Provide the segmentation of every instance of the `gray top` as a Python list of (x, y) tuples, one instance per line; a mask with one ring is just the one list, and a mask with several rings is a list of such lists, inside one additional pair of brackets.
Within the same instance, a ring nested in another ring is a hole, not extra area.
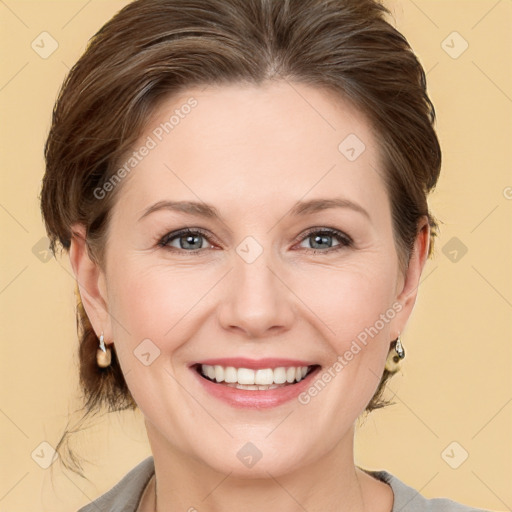
[[(147, 484), (154, 473), (154, 462), (153, 457), (149, 456), (126, 474), (113, 488), (89, 504), (79, 509), (79, 512), (136, 512), (143, 492)], [(394, 492), (394, 503), (392, 512), (491, 512), (486, 510), (474, 508), (443, 498), (426, 499), (415, 490), (405, 484), (396, 477), (384, 470), (378, 471), (363, 470), (372, 476), (389, 484)]]

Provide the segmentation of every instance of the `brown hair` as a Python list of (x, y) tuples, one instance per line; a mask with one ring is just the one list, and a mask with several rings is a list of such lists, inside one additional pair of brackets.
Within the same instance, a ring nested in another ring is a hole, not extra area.
[[(123, 155), (131, 148), (141, 134), (150, 115), (164, 98), (193, 86), (235, 83), (261, 84), (266, 81), (283, 79), (333, 91), (356, 106), (367, 118), (378, 135), (382, 157), (385, 182), (391, 202), (394, 236), (402, 271), (407, 267), (422, 216), (427, 216), (431, 229), (430, 257), (438, 225), (428, 209), (427, 196), (435, 186), (440, 172), (441, 150), (434, 130), (435, 110), (427, 94), (424, 70), (404, 37), (384, 18), (390, 12), (375, 0), (136, 0), (125, 7), (103, 26), (90, 41), (85, 52), (69, 73), (59, 93), (45, 150), (46, 166), (41, 195), (41, 209), (54, 256), (58, 242), (66, 251), (70, 246), (72, 224), (80, 221), (86, 228), (88, 248), (93, 259), (103, 268), (109, 214), (122, 185), (116, 187), (99, 201), (94, 192), (112, 178)], [(113, 347), (111, 365), (105, 369), (97, 367), (95, 357), (98, 341), (77, 293), (77, 320), (80, 342), (80, 384), (84, 394), (86, 415), (105, 406), (111, 411), (137, 408), (123, 376)], [(366, 408), (366, 412), (390, 404), (382, 398), (386, 381), (394, 372), (384, 371), (376, 392)]]

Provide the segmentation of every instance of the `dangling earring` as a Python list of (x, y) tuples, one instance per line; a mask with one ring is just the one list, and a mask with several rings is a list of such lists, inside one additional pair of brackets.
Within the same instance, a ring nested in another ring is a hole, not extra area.
[(402, 345), (400, 337), (400, 334), (399, 334), (396, 341), (395, 350), (399, 358), (401, 359), (405, 358), (405, 351)]
[(400, 361), (405, 357), (405, 351), (401, 342), (400, 334), (399, 332), (394, 348), (389, 351), (385, 367), (390, 373), (394, 373), (398, 370)]
[(97, 361), (97, 365), (102, 368), (108, 367), (111, 363), (111, 351), (110, 347), (105, 347), (103, 332), (102, 331), (100, 338), (100, 348), (97, 349), (97, 356), (96, 354)]

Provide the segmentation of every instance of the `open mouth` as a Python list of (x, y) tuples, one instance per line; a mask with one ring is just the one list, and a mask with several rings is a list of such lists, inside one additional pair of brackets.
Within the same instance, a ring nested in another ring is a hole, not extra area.
[(257, 369), (239, 368), (197, 364), (192, 368), (203, 378), (219, 385), (243, 390), (262, 391), (292, 386), (305, 379), (318, 369), (321, 365), (314, 365), (298, 367), (285, 367)]

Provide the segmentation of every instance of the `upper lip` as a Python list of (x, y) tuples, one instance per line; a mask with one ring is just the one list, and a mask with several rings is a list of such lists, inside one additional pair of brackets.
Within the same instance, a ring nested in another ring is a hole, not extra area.
[(308, 361), (284, 358), (273, 358), (251, 359), (240, 357), (235, 358), (215, 358), (199, 361), (191, 364), (190, 366), (203, 365), (209, 365), (213, 366), (217, 365), (225, 367), (245, 368), (252, 369), (274, 369), (280, 367), (306, 367), (316, 365), (316, 363)]

